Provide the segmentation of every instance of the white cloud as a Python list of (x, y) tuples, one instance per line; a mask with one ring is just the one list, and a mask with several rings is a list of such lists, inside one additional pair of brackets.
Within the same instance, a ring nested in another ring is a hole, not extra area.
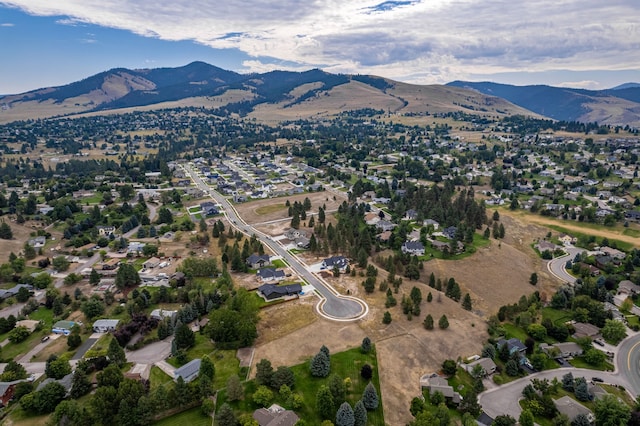
[(15, 25), (15, 24), (7, 22), (5, 23), (0, 23), (0, 27), (14, 27)]
[(601, 85), (598, 81), (590, 80), (581, 80), (583, 81), (563, 82), (556, 84), (556, 86), (561, 87), (572, 88), (587, 89), (594, 90), (598, 90), (602, 89)]
[(328, 71), (355, 73), (373, 73), (406, 81), (421, 83), (441, 83), (470, 75), (528, 71), (541, 72), (552, 70), (614, 70), (637, 69), (640, 62), (640, 7), (636, 0), (535, 0), (349, 0), (255, 0), (195, 3), (189, 0), (55, 0), (0, 0), (0, 4), (17, 7), (31, 14), (68, 17), (57, 22), (67, 25), (87, 23), (128, 30), (146, 36), (169, 40), (190, 40), (213, 47), (239, 49), (255, 59), (243, 63), (247, 70), (323, 68)]

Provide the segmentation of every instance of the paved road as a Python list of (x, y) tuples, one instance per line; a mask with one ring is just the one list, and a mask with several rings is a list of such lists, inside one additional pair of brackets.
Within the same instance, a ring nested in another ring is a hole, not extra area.
[(318, 306), (318, 310), (326, 316), (336, 320), (352, 320), (361, 318), (368, 313), (368, 307), (364, 302), (352, 297), (342, 296), (323, 280), (309, 271), (309, 267), (297, 257), (266, 235), (245, 223), (231, 204), (223, 195), (214, 190), (205, 183), (193, 167), (185, 166), (185, 171), (199, 188), (209, 195), (224, 208), (224, 213), (230, 222), (242, 232), (248, 235), (254, 235), (277, 255), (281, 256), (289, 265), (292, 270), (316, 289), (324, 299)]
[(558, 279), (563, 282), (572, 284), (576, 282), (576, 278), (574, 277), (566, 271), (565, 266), (567, 261), (571, 261), (575, 258), (576, 254), (584, 252), (585, 250), (580, 248), (572, 247), (565, 247), (566, 255), (555, 258), (551, 260), (547, 263), (547, 267), (550, 273)]
[(149, 344), (140, 349), (133, 351), (125, 350), (127, 361), (136, 363), (153, 364), (161, 361), (167, 358), (171, 353), (171, 345), (173, 339), (167, 338), (167, 339)]
[(610, 384), (621, 385), (627, 388), (628, 384), (627, 379), (618, 373), (596, 371), (587, 369), (571, 368), (559, 368), (561, 369), (548, 370), (533, 374), (526, 377), (495, 388), (491, 389), (480, 394), (478, 400), (486, 413), (490, 416), (494, 418), (499, 415), (507, 414), (517, 419), (521, 412), (521, 408), (518, 402), (522, 397), (522, 391), (527, 384), (534, 378), (551, 380), (556, 376), (560, 381), (562, 376), (570, 372), (576, 377), (584, 377), (589, 381), (593, 377), (599, 377), (606, 383)]
[(634, 396), (640, 394), (640, 333), (634, 332), (618, 345), (616, 357), (616, 368), (620, 375), (626, 378), (628, 385), (627, 390), (631, 392)]

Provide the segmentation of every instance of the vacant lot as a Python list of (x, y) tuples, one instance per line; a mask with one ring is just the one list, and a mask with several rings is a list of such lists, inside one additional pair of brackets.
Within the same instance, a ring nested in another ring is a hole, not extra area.
[(236, 209), (242, 218), (249, 224), (261, 224), (276, 220), (288, 218), (288, 210), (285, 205), (288, 200), (292, 206), (295, 201), (302, 203), (305, 198), (309, 198), (312, 206), (310, 213), (318, 213), (318, 207), (325, 205), (327, 211), (334, 211), (345, 200), (338, 197), (335, 201), (333, 192), (323, 191), (321, 192), (301, 194), (291, 196), (253, 201), (236, 205)]

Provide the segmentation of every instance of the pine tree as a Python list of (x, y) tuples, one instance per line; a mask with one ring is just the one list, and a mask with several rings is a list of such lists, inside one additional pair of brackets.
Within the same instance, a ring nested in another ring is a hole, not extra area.
[(429, 330), (433, 330), (434, 326), (434, 321), (432, 316), (430, 315), (432, 314), (428, 314), (425, 318), (423, 322), (423, 325), (425, 329)]
[(2, 239), (9, 240), (13, 238), (13, 235), (11, 227), (4, 221), (3, 220), (0, 224), (0, 239)]
[(369, 382), (365, 389), (363, 393), (362, 400), (364, 407), (368, 410), (373, 410), (377, 409), (379, 404), (379, 400), (377, 392), (375, 388), (371, 382)]
[(91, 389), (91, 383), (88, 378), (84, 370), (77, 368), (74, 373), (72, 380), (72, 387), (70, 392), (70, 396), (75, 399), (77, 399), (87, 394)]
[(463, 309), (470, 311), (472, 310), (472, 301), (470, 296), (469, 293), (466, 293), (463, 299), (462, 304)]
[(239, 400), (243, 397), (244, 393), (243, 387), (237, 375), (232, 374), (227, 381), (226, 386), (227, 399), (230, 401), (235, 401)]
[(99, 283), (101, 279), (101, 275), (93, 268), (92, 267), (91, 272), (89, 278), (89, 280), (90, 284), (95, 286), (95, 285), (99, 284)]
[(329, 378), (328, 385), (330, 390), (335, 404), (340, 404), (345, 401), (346, 393), (346, 387), (342, 378), (338, 374), (334, 374)]
[(361, 399), (355, 405), (353, 410), (354, 412), (354, 426), (367, 426), (367, 411)]
[(361, 352), (366, 354), (370, 352), (372, 348), (372, 344), (370, 339), (369, 337), (365, 337), (362, 342), (361, 345)]
[(443, 314), (440, 319), (439, 321), (439, 325), (440, 329), (446, 329), (449, 327), (449, 323), (447, 318), (446, 315)]
[(271, 383), (273, 375), (273, 369), (272, 365), (270, 361), (266, 359), (261, 359), (259, 363), (256, 366), (256, 382), (260, 385), (264, 385), (269, 386)]
[(336, 421), (335, 426), (355, 426), (355, 421), (354, 412), (352, 408), (348, 402), (343, 402), (340, 406), (337, 412), (336, 417)]
[(115, 338), (110, 341), (107, 353), (107, 358), (113, 363), (119, 367), (123, 366), (126, 362), (126, 357), (124, 351)]
[(330, 360), (326, 353), (321, 350), (312, 358), (311, 363), (311, 375), (315, 377), (327, 377), (330, 372)]
[(330, 391), (328, 387), (324, 385), (321, 385), (316, 395), (316, 405), (318, 412), (323, 419), (331, 419), (333, 416), (335, 411), (333, 399)]
[(237, 426), (237, 420), (235, 416), (231, 407), (225, 402), (221, 407), (216, 416), (217, 423), (221, 426)]
[(214, 364), (208, 355), (204, 355), (201, 359), (201, 363), (199, 373), (200, 377), (206, 376), (211, 380), (213, 380), (215, 376), (215, 368)]

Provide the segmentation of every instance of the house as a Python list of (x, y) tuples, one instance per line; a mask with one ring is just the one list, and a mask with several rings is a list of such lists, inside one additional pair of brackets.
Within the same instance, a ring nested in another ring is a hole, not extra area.
[(278, 286), (274, 284), (264, 284), (258, 288), (258, 292), (267, 300), (273, 300), (282, 297), (298, 295), (302, 290), (301, 284), (294, 284), (282, 286)]
[(284, 235), (287, 239), (292, 240), (294, 240), (301, 237), (306, 237), (306, 233), (304, 231), (298, 230), (294, 228), (291, 228), (286, 231), (285, 231)]
[(449, 226), (451, 227), (444, 228), (442, 232), (442, 233), (446, 238), (450, 239), (454, 239), (455, 237), (457, 232), (457, 228), (454, 226)]
[(410, 254), (416, 256), (423, 256), (425, 252), (425, 247), (421, 242), (417, 241), (407, 241), (401, 246), (401, 251), (406, 254)]
[(625, 211), (624, 218), (628, 220), (640, 222), (640, 211), (630, 210), (626, 212)]
[(34, 320), (21, 320), (16, 322), (15, 327), (24, 327), (32, 333), (36, 330), (37, 327), (40, 323), (40, 321)]
[(587, 386), (589, 394), (592, 396), (593, 400), (597, 400), (601, 399), (606, 395), (608, 395), (608, 392), (598, 385), (591, 383), (590, 382)]
[(150, 318), (155, 319), (161, 321), (165, 318), (170, 318), (173, 320), (176, 316), (178, 311), (172, 310), (154, 309), (150, 314)]
[(46, 243), (46, 237), (44, 236), (38, 236), (34, 238), (29, 240), (28, 241), (28, 245), (34, 248), (43, 248)]
[(375, 225), (378, 230), (383, 231), (390, 231), (394, 229), (397, 225), (389, 221), (385, 220), (379, 220)]
[(114, 233), (116, 229), (115, 226), (97, 226), (98, 234), (102, 237), (106, 237), (110, 236)]
[(518, 352), (523, 355), (526, 351), (526, 346), (518, 338), (512, 338), (508, 340), (502, 339), (498, 340), (497, 345), (499, 351), (503, 345), (506, 344), (509, 350), (509, 353), (512, 354)]
[(618, 287), (618, 294), (624, 293), (630, 296), (636, 295), (640, 293), (640, 286), (633, 283), (632, 281), (628, 280), (623, 280), (619, 282)]
[(133, 241), (135, 242), (129, 242), (129, 244), (127, 250), (128, 253), (135, 253), (142, 252), (142, 251), (146, 244), (142, 242), (137, 242)]
[(72, 387), (73, 373), (70, 373), (61, 378), (62, 379), (57, 380), (53, 378), (48, 378), (43, 381), (37, 386), (36, 391), (40, 391), (43, 388), (49, 383), (53, 382), (57, 382), (63, 386), (66, 392), (66, 396), (69, 395)]
[(566, 415), (571, 422), (580, 414), (586, 415), (590, 422), (594, 422), (595, 418), (592, 412), (587, 408), (573, 399), (566, 395), (563, 397), (553, 401), (556, 408), (560, 413)]
[(102, 263), (101, 269), (104, 270), (114, 270), (118, 268), (121, 262), (121, 260), (117, 258), (112, 258), (107, 261)]
[(62, 334), (68, 336), (71, 332), (71, 330), (76, 323), (73, 321), (68, 321), (62, 320), (57, 322), (53, 325), (52, 332), (55, 334)]
[(420, 380), (420, 385), (422, 389), (427, 389), (431, 395), (436, 392), (442, 393), (445, 398), (455, 404), (459, 404), (462, 400), (462, 398), (460, 394), (454, 390), (454, 388), (448, 384), (447, 380), (441, 377), (436, 374), (430, 374), (423, 376)]
[(308, 249), (310, 246), (310, 239), (304, 236), (302, 236), (295, 239), (294, 242), (296, 246), (297, 247), (301, 249)]
[(246, 260), (247, 265), (252, 269), (258, 269), (270, 264), (270, 256), (265, 254), (263, 255), (251, 254)]
[(278, 270), (274, 268), (262, 268), (257, 271), (256, 275), (259, 281), (264, 282), (277, 281), (281, 281), (285, 279), (285, 272), (282, 270)]
[(336, 267), (342, 272), (344, 272), (349, 262), (345, 257), (341, 256), (333, 256), (323, 260), (321, 266), (322, 269), (332, 269)]
[(617, 260), (621, 260), (625, 259), (626, 255), (624, 252), (610, 247), (605, 246), (601, 246), (603, 247), (600, 247), (599, 251), (606, 255), (607, 255)]
[(275, 404), (268, 408), (261, 408), (255, 411), (254, 412), (252, 418), (261, 426), (293, 426), (300, 420), (296, 413), (290, 410), (287, 410)]
[(171, 279), (176, 281), (176, 286), (180, 287), (185, 285), (186, 283), (186, 277), (184, 273), (180, 271), (178, 271), (171, 275)]
[(540, 345), (540, 349), (545, 353), (551, 357), (556, 358), (571, 358), (577, 356), (583, 355), (583, 350), (577, 343), (573, 342), (561, 342), (550, 345), (543, 343)]
[(587, 323), (583, 323), (577, 322), (572, 324), (575, 331), (572, 337), (576, 338), (585, 337), (589, 337), (593, 338), (599, 335), (600, 330), (597, 326)]
[(432, 219), (426, 219), (425, 221), (424, 219), (423, 225), (427, 227), (432, 226), (434, 231), (437, 231), (439, 227), (439, 223), (436, 221)]
[(418, 217), (418, 213), (417, 211), (413, 209), (410, 209), (405, 212), (405, 214), (404, 219), (409, 220), (416, 220)]
[(34, 290), (33, 289), (33, 286), (29, 284), (18, 284), (13, 287), (8, 289), (0, 289), (0, 300), (4, 300), (10, 297), (16, 296), (20, 290), (21, 288), (25, 288), (30, 291)]
[(219, 214), (219, 209), (218, 211), (217, 206), (212, 202), (208, 201), (200, 204), (200, 207), (205, 216), (211, 216)]
[[(445, 252), (445, 250), (450, 251), (451, 249), (451, 244), (448, 242), (444, 242), (437, 240), (433, 240), (432, 242), (431, 240), (431, 245), (434, 249)], [(456, 241), (456, 249), (457, 249), (456, 253), (460, 253), (460, 252), (464, 251), (464, 245), (461, 241)]]
[(114, 331), (117, 327), (119, 323), (119, 319), (98, 319), (93, 324), (93, 331), (96, 333), (104, 333)]
[(194, 359), (181, 367), (177, 368), (174, 373), (174, 376), (176, 380), (181, 376), (185, 383), (189, 383), (197, 377), (199, 372), (201, 363), (201, 359)]
[(468, 364), (464, 364), (463, 366), (467, 372), (471, 374), (478, 365), (481, 367), (483, 372), (480, 376), (486, 376), (492, 374), (496, 371), (496, 365), (494, 361), (490, 358), (480, 358)]
[(611, 264), (615, 264), (616, 262), (613, 257), (612, 257), (608, 255), (596, 255), (594, 259), (595, 259), (595, 263), (597, 267), (602, 269), (607, 267), (607, 266)]
[(534, 246), (541, 254), (545, 251), (553, 252), (560, 247), (548, 241), (540, 241)]
[(0, 382), (0, 400), (1, 406), (7, 406), (14, 396), (15, 390), (16, 385), (21, 382), (26, 380), (16, 380), (9, 382)]
[(558, 236), (558, 240), (565, 245), (574, 244), (577, 242), (577, 238), (575, 237), (573, 237), (567, 234), (566, 234), (563, 233)]
[(156, 257), (152, 257), (148, 259), (143, 263), (143, 268), (148, 269), (152, 269), (156, 267), (160, 264), (160, 259)]

